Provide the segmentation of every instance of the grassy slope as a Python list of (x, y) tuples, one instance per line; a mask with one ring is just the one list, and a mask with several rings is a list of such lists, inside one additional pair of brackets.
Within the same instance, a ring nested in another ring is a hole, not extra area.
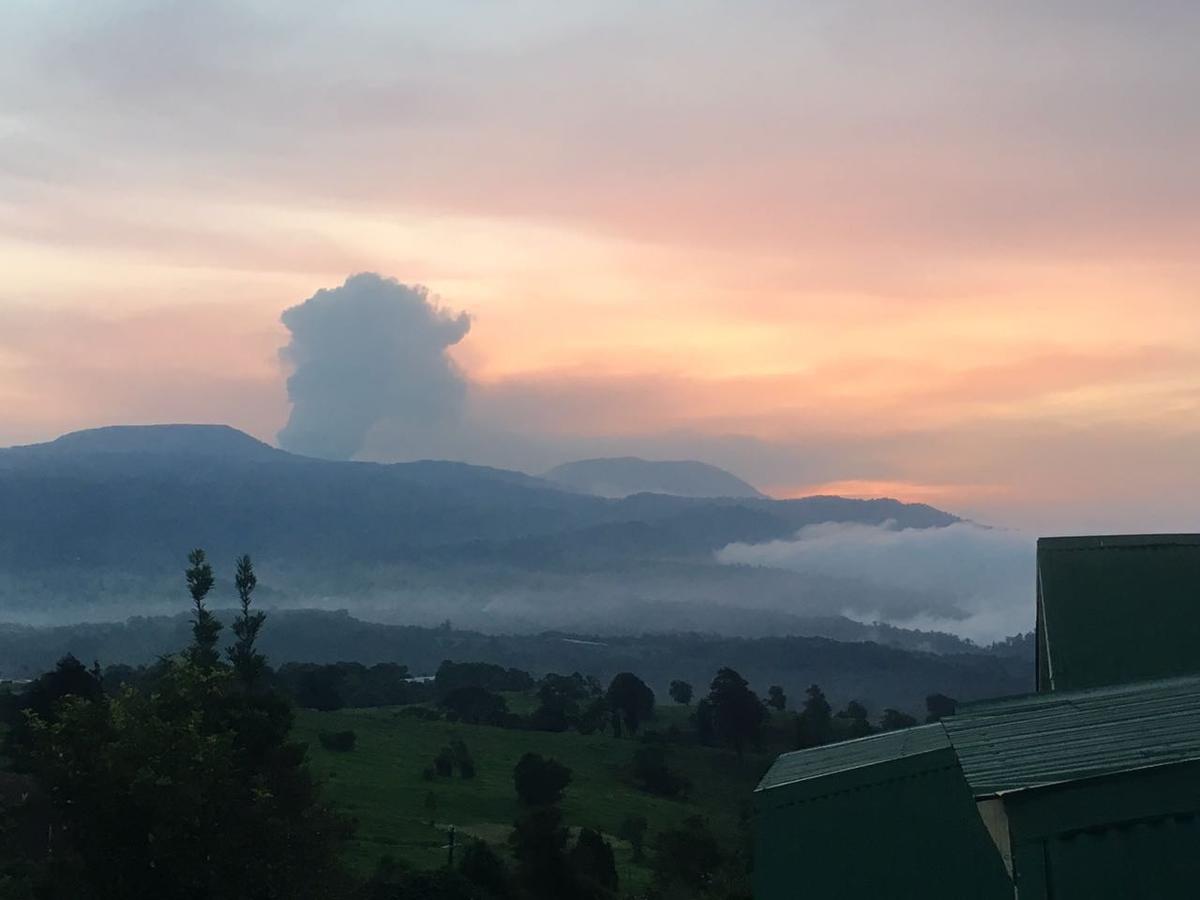
[[(644, 815), (649, 824), (647, 847), (657, 832), (675, 825), (690, 815), (703, 814), (720, 835), (732, 840), (740, 814), (771, 758), (770, 754), (748, 755), (740, 761), (730, 752), (699, 747), (672, 747), (671, 766), (689, 776), (694, 786), (686, 800), (669, 800), (648, 795), (632, 786), (624, 770), (639, 745), (637, 741), (606, 736), (517, 731), (400, 717), (391, 709), (326, 712), (300, 711), (297, 720), (297, 738), (309, 742), (311, 762), (332, 802), (359, 821), (357, 835), (349, 850), (350, 863), (369, 873), (382, 855), (388, 855), (417, 867), (432, 868), (445, 863), (445, 827), (453, 823), (459, 833), (478, 836), (502, 848), (518, 810), (512, 780), (513, 766), (529, 750), (556, 758), (574, 772), (563, 808), (568, 825), (597, 828), (612, 837), (626, 815)], [(421, 776), (439, 749), (456, 737), (465, 741), (477, 765), (477, 776), (472, 780), (439, 778), (431, 782)], [(357, 749), (348, 753), (329, 752), (319, 745), (317, 731), (352, 729), (357, 733)], [(629, 846), (613, 838), (619, 872), (625, 885), (643, 883), (648, 874), (633, 862)], [(685, 721), (686, 707), (661, 707), (654, 729)], [(438, 798), (432, 827), (426, 801), (431, 791)]]

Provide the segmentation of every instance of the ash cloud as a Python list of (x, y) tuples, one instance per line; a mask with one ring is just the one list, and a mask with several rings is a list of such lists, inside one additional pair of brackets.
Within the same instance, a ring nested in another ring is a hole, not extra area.
[(322, 290), (282, 314), (282, 321), (291, 333), (291, 341), (281, 352), (281, 359), (294, 370), (286, 383), (292, 408), (288, 423), (278, 435), (280, 445), (291, 452), (323, 458), (349, 459), (361, 451), (372, 428), (383, 421), (395, 423), (399, 428), (427, 429), (460, 415), (466, 398), (468, 382), (446, 352), (470, 331), (470, 317), (465, 313), (454, 314), (439, 306), (424, 287), (406, 285), (371, 272), (350, 276), (341, 287)]
[[(859, 582), (877, 589), (868, 594), (881, 607), (845, 609), (843, 614), (860, 621), (878, 621), (902, 627), (944, 631), (984, 643), (1032, 629), (1034, 616), (1035, 539), (1025, 534), (962, 522), (939, 529), (898, 529), (890, 525), (828, 524), (805, 527), (791, 540), (754, 544), (731, 544), (717, 552), (717, 560), (723, 564), (776, 568)], [(913, 597), (925, 598), (924, 608), (914, 608)], [(886, 598), (894, 593), (898, 602), (888, 605)]]

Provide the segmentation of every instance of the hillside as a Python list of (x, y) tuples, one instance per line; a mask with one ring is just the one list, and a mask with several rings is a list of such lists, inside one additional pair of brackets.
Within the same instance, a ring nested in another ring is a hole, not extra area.
[[(785, 538), (807, 525), (834, 521), (922, 528), (949, 525), (957, 518), (927, 506), (889, 500), (696, 498), (641, 493), (617, 500), (582, 494), (518, 472), (440, 461), (393, 464), (319, 461), (284, 453), (226, 427), (162, 426), (85, 431), (47, 444), (0, 450), (0, 620), (49, 622), (60, 616), (95, 619), (164, 612), (177, 588), (179, 566), (190, 547), (203, 546), (218, 563), (248, 551), (260, 564), (275, 605), (359, 609), (380, 620), (432, 623), (448, 617), (464, 624), (497, 630), (553, 628), (696, 629), (745, 633), (749, 624), (797, 633), (782, 622), (904, 605), (921, 608), (922, 598), (879, 597), (879, 588), (786, 572), (717, 566), (712, 553), (727, 544)], [(761, 619), (728, 612), (750, 607), (764, 612)]]
[[(434, 869), (446, 864), (446, 831), (452, 824), (462, 840), (480, 837), (502, 852), (518, 810), (511, 771), (522, 754), (532, 751), (555, 758), (573, 771), (563, 804), (564, 820), (572, 827), (592, 827), (602, 832), (615, 847), (620, 878), (627, 885), (642, 885), (648, 880), (648, 870), (634, 861), (630, 845), (616, 836), (628, 816), (644, 816), (648, 823), (648, 844), (658, 832), (679, 826), (688, 816), (701, 815), (724, 841), (737, 840), (739, 818), (756, 783), (771, 762), (771, 754), (749, 754), (741, 761), (728, 751), (695, 746), (674, 747), (669, 753), (672, 767), (693, 782), (687, 798), (669, 799), (649, 794), (633, 786), (626, 771), (641, 742), (598, 734), (532, 732), (436, 721), (426, 722), (386, 708), (376, 710), (302, 711), (295, 732), (308, 743), (314, 771), (325, 780), (325, 796), (359, 823), (348, 853), (350, 862), (363, 873), (370, 872), (384, 854), (419, 869)], [(456, 738), (465, 742), (477, 765), (477, 775), (469, 781), (454, 777), (429, 780), (421, 775), (440, 749)], [(348, 753), (326, 751), (316, 738), (320, 731), (354, 730), (357, 738), (355, 749)], [(685, 726), (689, 709), (672, 705), (661, 707), (652, 728), (664, 729), (674, 722)]]
[(584, 460), (562, 464), (543, 475), (547, 480), (572, 489), (604, 497), (618, 498), (640, 493), (654, 493), (688, 497), (764, 498), (763, 494), (751, 485), (730, 472), (709, 464), (692, 460), (676, 461), (654, 461), (631, 457)]
[[(845, 619), (811, 620), (804, 627), (824, 636), (747, 639), (694, 634), (618, 635), (555, 632), (523, 635), (499, 635), (459, 629), (385, 625), (358, 620), (346, 614), (311, 611), (272, 611), (262, 646), (274, 666), (290, 662), (393, 662), (407, 665), (414, 674), (432, 673), (443, 660), (490, 662), (535, 673), (579, 671), (606, 681), (620, 671), (635, 671), (664, 696), (670, 681), (679, 678), (703, 685), (720, 666), (734, 666), (760, 691), (775, 683), (797, 698), (812, 682), (820, 683), (835, 702), (858, 699), (876, 712), (888, 706), (919, 711), (927, 694), (939, 691), (966, 700), (1030, 690), (1033, 652), (1025, 644), (990, 654), (949, 636), (858, 624)], [(0, 625), (0, 678), (25, 678), (45, 670), (65, 654), (109, 664), (145, 665), (189, 641), (189, 620), (182, 614), (171, 618), (133, 619), (125, 623), (72, 625), (47, 628)], [(186, 598), (178, 598), (176, 609), (186, 607)]]

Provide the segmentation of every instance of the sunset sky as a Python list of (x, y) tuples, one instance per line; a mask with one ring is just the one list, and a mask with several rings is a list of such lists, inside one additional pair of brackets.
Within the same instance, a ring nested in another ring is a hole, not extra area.
[(619, 454), (699, 459), (725, 466), (779, 497), (819, 492), (925, 501), (984, 522), (1037, 531), (1198, 530), (1200, 521), (1200, 3), (895, 1), (688, 2), (150, 3), (9, 1), (0, 12), (0, 444), (32, 442), (91, 425), (175, 421), (227, 422), (272, 442), (289, 416), (283, 311), (361, 271), (427, 287), (449, 313), (470, 315), (470, 331), (449, 349), (468, 386), (463, 422), (414, 438), (401, 416), (376, 428), (363, 455), (377, 460), (441, 455), (538, 472), (573, 457)]

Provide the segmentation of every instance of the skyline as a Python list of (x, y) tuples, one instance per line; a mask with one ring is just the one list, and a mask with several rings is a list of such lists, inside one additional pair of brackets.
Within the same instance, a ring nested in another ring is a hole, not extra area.
[(470, 316), (470, 330), (447, 351), (466, 381), (462, 428), (415, 434), (401, 420), (373, 429), (364, 458), (399, 459), (435, 454), (538, 472), (571, 458), (606, 455), (695, 458), (726, 467), (776, 496), (839, 492), (927, 502), (979, 521), (1028, 530), (1193, 530), (1200, 493), (1200, 302), (1197, 59), (1187, 39), (1200, 24), (1194, 5), (927, 3), (915, 14), (885, 3), (744, 4), (735, 15), (718, 4), (521, 4), (514, 8), (448, 3), (426, 10), (367, 4), (318, 19), (303, 5), (18, 4), (5, 13), (0, 95), (0, 444), (32, 442), (94, 425), (175, 421), (225, 422), (272, 441), (288, 419), (283, 311), (361, 271), (428, 288), (445, 309)]

